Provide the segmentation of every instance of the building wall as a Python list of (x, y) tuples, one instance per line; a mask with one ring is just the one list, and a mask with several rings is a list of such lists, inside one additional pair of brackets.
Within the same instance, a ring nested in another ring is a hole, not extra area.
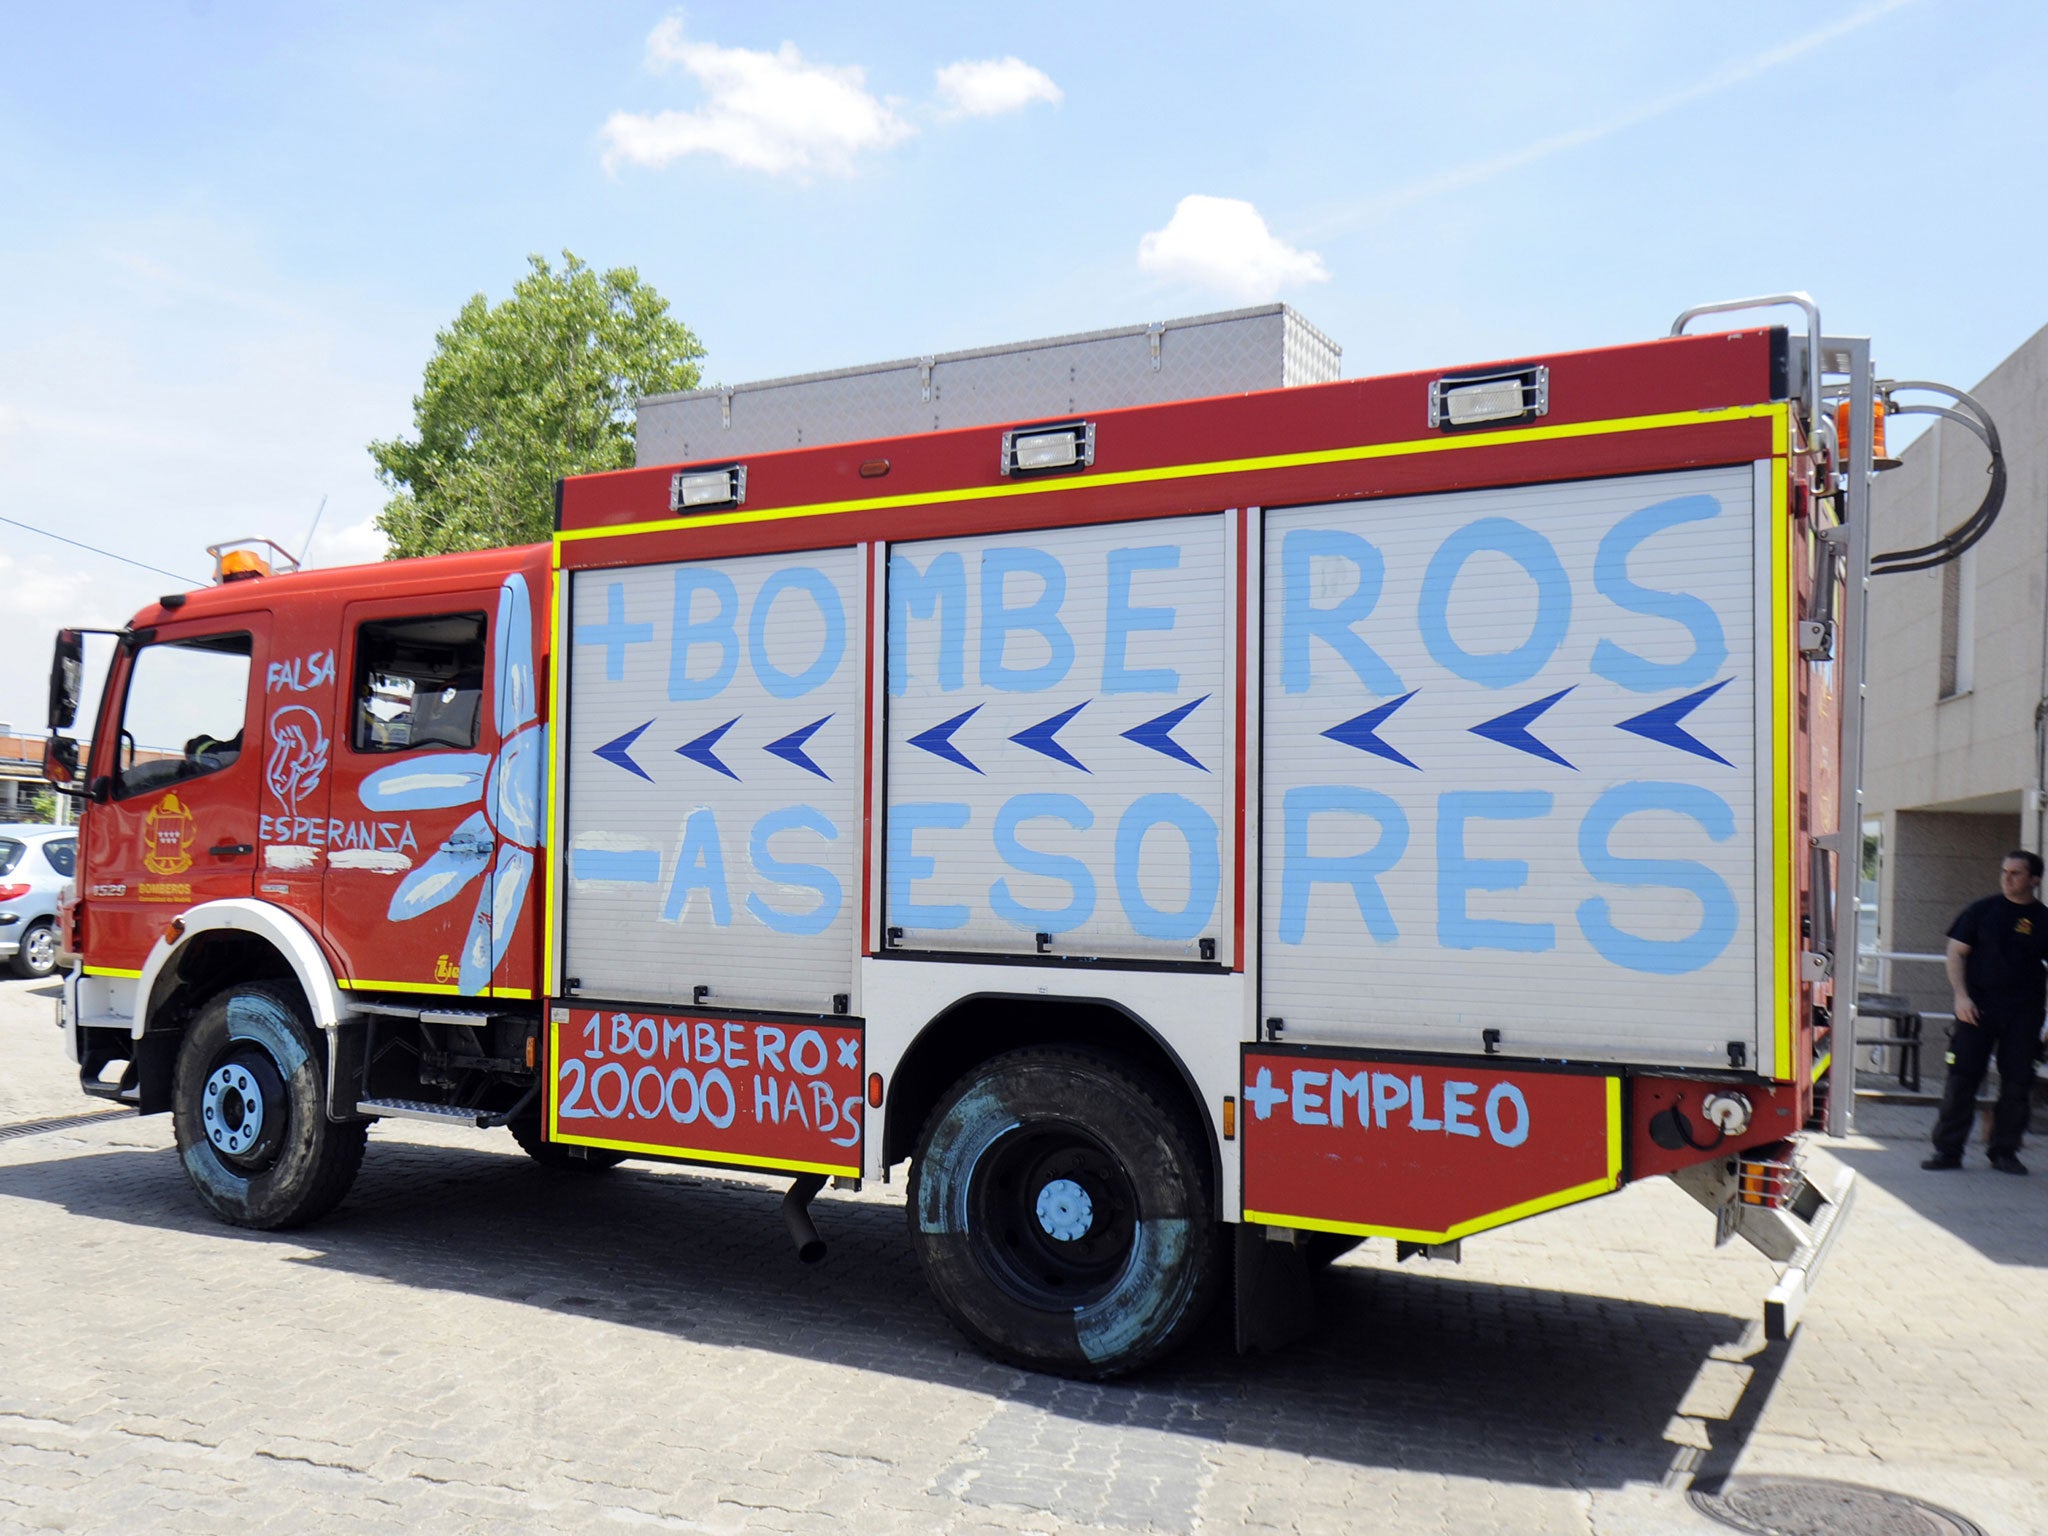
[[(1865, 752), (1866, 811), (1875, 815), (1916, 807), (2019, 814), (2023, 793), (2034, 784), (2035, 708), (2044, 695), (2044, 606), (2048, 606), (2048, 329), (2044, 327), (1970, 391), (1992, 414), (2000, 429), (2010, 479), (1997, 525), (1955, 568), (1876, 578), (1871, 585)], [(1902, 467), (1879, 476), (1873, 494), (1873, 545), (1879, 551), (1924, 544), (1970, 515), (1986, 491), (1987, 454), (1971, 432), (1939, 421), (1904, 451)], [(2028, 817), (2027, 842), (2038, 847), (2040, 828)]]
[[(1878, 941), (1884, 951), (1941, 953), (1948, 925), (1965, 904), (1995, 890), (1999, 857), (2014, 846), (2042, 847), (2040, 815), (2027, 807), (2036, 781), (2036, 710), (2048, 689), (2048, 328), (2043, 328), (1969, 391), (1993, 415), (2006, 457), (2009, 484), (1998, 522), (1971, 552), (1948, 568), (1873, 579), (1870, 587), (1865, 746), (1865, 817), (1879, 825), (1883, 847), (1878, 900)], [(1902, 466), (1879, 475), (1873, 491), (1873, 549), (1881, 551), (1925, 544), (1970, 516), (1987, 490), (1988, 454), (1968, 429), (1938, 421), (1901, 452)], [(1888, 985), (1926, 1012), (1947, 1014), (1950, 990), (1938, 965), (1893, 964)], [(1929, 1020), (1924, 1071), (1937, 1088), (1947, 1021)]]
[[(1900, 810), (1883, 818), (1884, 857), (1879, 922), (1883, 950), (1937, 955), (1945, 951), (1947, 930), (1960, 910), (1974, 900), (1997, 892), (1999, 860), (2017, 843), (2020, 817), (2016, 814), (1982, 814)], [(1892, 964), (1889, 990), (1906, 996), (1924, 1012), (1950, 1012), (1951, 994), (1942, 968), (1933, 964)], [(1939, 1040), (1939, 1027), (1929, 1029), (1930, 1038)]]

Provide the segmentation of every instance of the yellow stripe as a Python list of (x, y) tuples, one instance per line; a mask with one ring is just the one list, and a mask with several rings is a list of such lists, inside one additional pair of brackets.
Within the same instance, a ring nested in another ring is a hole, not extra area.
[[(547, 846), (543, 851), (544, 880), (543, 897), (543, 996), (555, 994), (554, 967), (557, 944), (555, 925), (556, 899), (556, 842), (553, 815), (558, 790), (557, 765), (562, 749), (561, 730), (565, 712), (559, 707), (564, 698), (566, 669), (562, 647), (561, 616), (568, 599), (566, 584), (556, 581), (551, 596), (549, 623), (549, 653), (551, 660), (551, 699), (549, 703), (549, 742), (546, 791), (541, 824), (547, 831)], [(560, 570), (560, 544), (553, 546), (554, 568)]]
[(779, 1159), (728, 1152), (629, 1142), (551, 1133), (550, 1140), (569, 1146), (583, 1146), (670, 1159), (724, 1164), (756, 1169), (860, 1177), (860, 1169), (856, 1166)]
[(1612, 1187), (1618, 1187), (1623, 1163), (1623, 1142), (1622, 1083), (1620, 1077), (1609, 1077), (1607, 1091), (1608, 1133), (1608, 1176)]
[(1242, 1213), (1245, 1223), (1393, 1239), (1438, 1245), (1614, 1191), (1619, 1185), (1622, 1151), (1621, 1078), (1608, 1077), (1605, 1099), (1608, 1172), (1605, 1176), (1469, 1219), (1439, 1232), (1258, 1211), (1247, 1208)]
[(1372, 1236), (1432, 1244), (1445, 1243), (1614, 1191), (1615, 1183), (1611, 1178), (1601, 1178), (1459, 1223), (1441, 1232), (1339, 1221), (1246, 1210), (1243, 1219), (1254, 1224)]
[(1819, 1081), (1825, 1074), (1832, 1061), (1832, 1050), (1818, 1058), (1815, 1063), (1812, 1074), (1812, 1081)]
[(140, 969), (132, 969), (98, 966), (87, 964), (82, 967), (83, 975), (139, 980), (141, 973)]
[(1793, 1079), (1793, 1017), (1796, 992), (1788, 934), (1794, 908), (1792, 845), (1797, 809), (1793, 770), (1795, 743), (1792, 630), (1794, 597), (1789, 566), (1790, 530), (1788, 499), (1789, 462), (1785, 446), (1789, 440), (1789, 409), (1781, 406), (1773, 423), (1773, 444), (1770, 549), (1772, 592), (1772, 739), (1771, 743), (1773, 827), (1770, 841), (1775, 896), (1771, 943), (1774, 1006), (1772, 1019), (1775, 1059), (1769, 1075), (1779, 1080)]
[[(678, 1160), (691, 1160), (778, 1171), (800, 1172), (860, 1178), (860, 1166), (818, 1163), (711, 1150), (686, 1148), (562, 1134), (557, 1111), (556, 1081), (546, 1093), (548, 1140), (565, 1145), (584, 1146)], [(550, 1061), (560, 1061), (560, 1022), (549, 1020)]]
[(462, 995), (458, 986), (454, 984), (430, 984), (377, 980), (337, 980), (337, 986), (343, 990), (358, 991), (382, 991), (457, 996)]
[(1712, 410), (1701, 410), (1352, 446), (1342, 448), (1063, 477), (1049, 480), (817, 503), (794, 507), (712, 513), (690, 518), (677, 517), (610, 527), (567, 530), (555, 533), (555, 543), (664, 531), (725, 526), (844, 513), (1002, 499), (1062, 492), (1400, 457), (1523, 443), (1545, 442), (1709, 423), (1774, 417), (1782, 422), (1785, 407), (1771, 403)]

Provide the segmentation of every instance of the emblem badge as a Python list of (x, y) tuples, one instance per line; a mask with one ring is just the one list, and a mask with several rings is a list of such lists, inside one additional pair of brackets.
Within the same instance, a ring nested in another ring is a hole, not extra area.
[(193, 816), (174, 793), (168, 793), (147, 814), (144, 820), (144, 866), (152, 874), (162, 877), (177, 875), (189, 869), (193, 861), (189, 850), (196, 836), (196, 824)]

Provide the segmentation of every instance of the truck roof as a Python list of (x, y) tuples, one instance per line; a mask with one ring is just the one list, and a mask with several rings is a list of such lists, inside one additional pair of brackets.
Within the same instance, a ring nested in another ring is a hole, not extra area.
[(484, 586), (497, 584), (508, 573), (547, 561), (547, 545), (524, 545), (245, 578), (172, 594), (139, 610), (131, 622), (138, 627), (261, 609), (289, 594), (317, 595), (341, 601), (442, 591), (467, 583)]

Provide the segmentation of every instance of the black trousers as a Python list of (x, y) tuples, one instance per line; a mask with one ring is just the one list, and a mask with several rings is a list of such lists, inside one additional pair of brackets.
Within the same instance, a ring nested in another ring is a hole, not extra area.
[(1958, 1022), (1953, 1026), (1946, 1088), (1932, 1138), (1936, 1152), (1960, 1158), (1968, 1138), (1976, 1095), (1995, 1054), (2000, 1083), (1989, 1147), (1991, 1154), (2017, 1153), (2029, 1122), (2035, 1044), (2040, 1028), (2039, 1020), (2000, 1018), (1980, 1009), (1980, 1023), (1972, 1027)]

